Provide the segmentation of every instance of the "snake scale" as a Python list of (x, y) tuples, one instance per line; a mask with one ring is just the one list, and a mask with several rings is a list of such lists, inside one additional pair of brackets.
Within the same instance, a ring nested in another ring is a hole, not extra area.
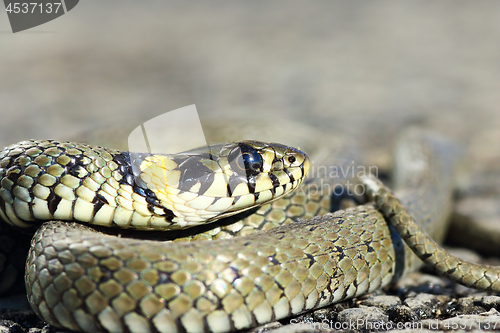
[[(444, 274), (466, 285), (499, 292), (500, 277), (496, 269), (469, 264), (452, 257), (437, 245), (443, 238), (451, 209), (453, 182), (453, 160), (447, 144), (419, 132), (411, 132), (402, 139), (396, 150), (395, 194), (373, 176), (366, 173), (357, 177), (372, 202), (319, 216), (328, 211), (330, 193), (312, 193), (318, 179), (305, 177), (311, 161), (301, 151), (281, 145), (250, 142), (212, 146), (208, 152), (195, 150), (186, 155), (165, 160), (154, 155), (145, 155), (135, 159), (122, 152), (87, 145), (49, 141), (28, 141), (5, 148), (0, 155), (1, 217), (12, 225), (31, 228), (44, 220), (54, 220), (39, 227), (33, 238), (27, 263), (25, 279), (29, 302), (39, 317), (55, 326), (77, 331), (142, 332), (225, 332), (248, 328), (355, 297), (387, 285), (422, 263), (402, 241), (407, 242), (420, 258)], [(181, 229), (220, 217), (237, 220), (235, 224), (220, 224), (186, 240), (202, 240), (193, 242), (168, 242), (120, 237), (104, 234), (82, 225), (58, 220), (79, 220), (90, 224), (145, 229), (158, 229), (166, 226)], [(223, 189), (216, 185), (216, 171), (224, 176)], [(163, 177), (170, 182), (165, 187), (157, 180)]]

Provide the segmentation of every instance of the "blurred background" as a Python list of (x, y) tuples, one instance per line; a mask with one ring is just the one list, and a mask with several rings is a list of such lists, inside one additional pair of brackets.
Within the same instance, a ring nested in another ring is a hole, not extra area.
[[(495, 1), (468, 2), (464, 1), (399, 1), (231, 2), (129, 1), (87, 1), (82, 1), (70, 12), (55, 20), (23, 32), (12, 34), (5, 12), (0, 21), (0, 146), (31, 138), (48, 138), (64, 140), (86, 137), (94, 141), (92, 133), (105, 131), (115, 141), (125, 140), (129, 132), (141, 123), (164, 113), (187, 105), (196, 104), (202, 122), (212, 120), (230, 125), (234, 119), (256, 129), (264, 122), (272, 122), (278, 127), (285, 126), (285, 120), (304, 123), (318, 130), (318, 144), (328, 144), (321, 141), (321, 132), (352, 138), (373, 161), (388, 155), (397, 134), (414, 125), (426, 127), (461, 143), (468, 153), (472, 174), (471, 196), (489, 198), (489, 215), (498, 215), (498, 190), (500, 183), (500, 3)], [(477, 215), (478, 204), (470, 203), (465, 213)], [(291, 136), (300, 129), (286, 127)]]

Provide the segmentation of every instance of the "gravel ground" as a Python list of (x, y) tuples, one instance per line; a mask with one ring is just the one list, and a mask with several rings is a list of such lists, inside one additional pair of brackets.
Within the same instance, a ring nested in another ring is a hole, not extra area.
[[(0, 147), (27, 138), (72, 139), (107, 130), (106, 140), (120, 145), (126, 138), (114, 133), (127, 133), (139, 124), (163, 113), (187, 105), (196, 104), (202, 122), (213, 119), (231, 125), (231, 119), (243, 121), (250, 127), (257, 127), (263, 121), (273, 121), (279, 126), (282, 118), (305, 123), (318, 129), (318, 144), (323, 144), (321, 134), (326, 132), (348, 138), (359, 146), (368, 163), (388, 166), (394, 138), (409, 126), (426, 127), (462, 144), (468, 163), (458, 196), (450, 242), (465, 256), (481, 262), (497, 263), (499, 235), (489, 243), (482, 236), (470, 237), (471, 233), (492, 236), (498, 228), (500, 190), (500, 67), (500, 9), (497, 1), (468, 2), (464, 1), (372, 2), (323, 1), (309, 2), (193, 2), (81, 1), (71, 12), (54, 21), (22, 33), (12, 34), (6, 20), (0, 20), (0, 111), (3, 118), (0, 133)], [(434, 331), (500, 329), (500, 297), (453, 285), (427, 271), (407, 278), (389, 290), (267, 326), (269, 331), (329, 332), (331, 327), (347, 331), (377, 331), (397, 328), (406, 323), (406, 331), (419, 327)], [(23, 296), (0, 301), (0, 332), (52, 331), (28, 311)], [(360, 320), (362, 327), (338, 326)], [(463, 246), (472, 247), (484, 256), (462, 250)], [(328, 328), (311, 324), (323, 322), (330, 324)]]

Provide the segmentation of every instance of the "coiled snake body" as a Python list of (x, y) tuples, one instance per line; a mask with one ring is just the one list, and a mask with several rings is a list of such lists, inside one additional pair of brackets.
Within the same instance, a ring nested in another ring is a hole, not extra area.
[[(196, 150), (172, 157), (140, 154), (133, 158), (130, 154), (86, 145), (48, 141), (27, 141), (5, 148), (0, 155), (0, 216), (15, 227), (30, 227), (44, 220), (82, 221), (90, 224), (140, 229), (183, 228), (230, 216), (245, 210), (245, 218), (234, 225), (218, 226), (193, 238), (214, 240), (194, 242), (162, 242), (105, 235), (78, 224), (55, 221), (43, 224), (33, 238), (27, 263), (25, 279), (29, 302), (39, 317), (53, 325), (77, 331), (144, 332), (206, 331), (223, 332), (248, 328), (360, 295), (386, 285), (408, 271), (417, 268), (421, 261), (403, 244), (402, 237), (419, 256), (439, 271), (468, 285), (498, 291), (500, 278), (495, 270), (462, 262), (444, 252), (426, 234), (439, 241), (443, 238), (451, 206), (453, 164), (446, 145), (419, 133), (409, 133), (395, 153), (399, 156), (395, 181), (397, 198), (373, 176), (366, 174), (358, 177), (374, 203), (355, 207), (316, 217), (329, 209), (328, 194), (312, 193), (315, 178), (304, 179), (310, 164), (307, 156), (298, 150), (280, 145), (252, 141), (213, 146), (207, 150)], [(386, 222), (391, 220), (402, 239)], [(290, 193), (303, 182), (302, 191)], [(239, 237), (222, 239), (231, 234)], [(251, 234), (260, 229), (270, 230)]]

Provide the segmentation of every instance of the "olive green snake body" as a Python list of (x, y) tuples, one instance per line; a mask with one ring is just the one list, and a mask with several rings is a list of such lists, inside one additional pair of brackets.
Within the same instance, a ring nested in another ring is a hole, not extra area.
[[(305, 180), (302, 186), (309, 190), (299, 194), (291, 193), (253, 212), (248, 210), (245, 224), (215, 228), (225, 237), (235, 233), (238, 237), (220, 239), (211, 229), (197, 238), (214, 240), (191, 242), (162, 242), (104, 235), (78, 224), (55, 221), (43, 224), (34, 235), (26, 269), (26, 286), (29, 302), (39, 317), (53, 325), (77, 331), (144, 332), (194, 332), (205, 331), (222, 332), (239, 330), (259, 325), (358, 296), (385, 286), (422, 263), (403, 242), (407, 240), (419, 256), (441, 273), (472, 287), (500, 291), (498, 270), (465, 263), (444, 252), (432, 239), (440, 242), (444, 235), (452, 204), (453, 178), (453, 161), (448, 145), (418, 132), (407, 134), (396, 150), (395, 196), (371, 174), (357, 175), (373, 202), (320, 216), (328, 207), (325, 196), (309, 191), (315, 180)], [(3, 198), (3, 218), (21, 224), (37, 223), (40, 218), (29, 218), (35, 213), (42, 214), (47, 212), (29, 206), (24, 220), (11, 212), (16, 210), (13, 197), (22, 198), (26, 191), (11, 189), (30, 181), (20, 176), (8, 177), (19, 170), (25, 171), (32, 162), (19, 157), (31, 149), (48, 149), (54, 160), (66, 154), (54, 153), (54, 144), (33, 141), (6, 149), (0, 158)], [(165, 222), (148, 217), (147, 222), (140, 218), (114, 219), (113, 215), (101, 222), (94, 218), (100, 212), (94, 208), (92, 214), (77, 213), (74, 204), (70, 210), (62, 209), (58, 212), (71, 212), (73, 219), (76, 214), (82, 219), (107, 225), (124, 223), (128, 227), (155, 229), (158, 225), (186, 221), (171, 209), (176, 203), (169, 202), (167, 209), (162, 211), (158, 201), (165, 201), (155, 192), (157, 201), (137, 198), (149, 208), (142, 213), (163, 217)], [(302, 182), (296, 175), (304, 173), (305, 159), (295, 173), (285, 172), (279, 183), (284, 193)], [(294, 158), (286, 161), (289, 155), (276, 149), (272, 165), (277, 161), (280, 167), (269, 167), (269, 172), (282, 172), (283, 164), (292, 164), (303, 155), (293, 149)], [(62, 196), (46, 208), (51, 219), (62, 219), (57, 213), (65, 193), (61, 191)], [(109, 158), (87, 164), (98, 170), (109, 166), (118, 152), (110, 151)], [(95, 194), (94, 206), (111, 206), (111, 197), (103, 199)], [(276, 228), (252, 234), (253, 230), (270, 228), (264, 219), (275, 220)], [(88, 146), (66, 144), (65, 148), (87, 151)], [(257, 150), (270, 149), (275, 146), (258, 143)], [(53, 185), (57, 186), (67, 170), (61, 171)], [(252, 195), (255, 201), (242, 208), (253, 208), (260, 196)], [(276, 195), (277, 180), (272, 176), (270, 181)], [(121, 166), (112, 165), (110, 175)], [(81, 179), (85, 179), (84, 171), (80, 170)], [(47, 169), (53, 164), (47, 161)], [(387, 220), (396, 226), (390, 227)]]

